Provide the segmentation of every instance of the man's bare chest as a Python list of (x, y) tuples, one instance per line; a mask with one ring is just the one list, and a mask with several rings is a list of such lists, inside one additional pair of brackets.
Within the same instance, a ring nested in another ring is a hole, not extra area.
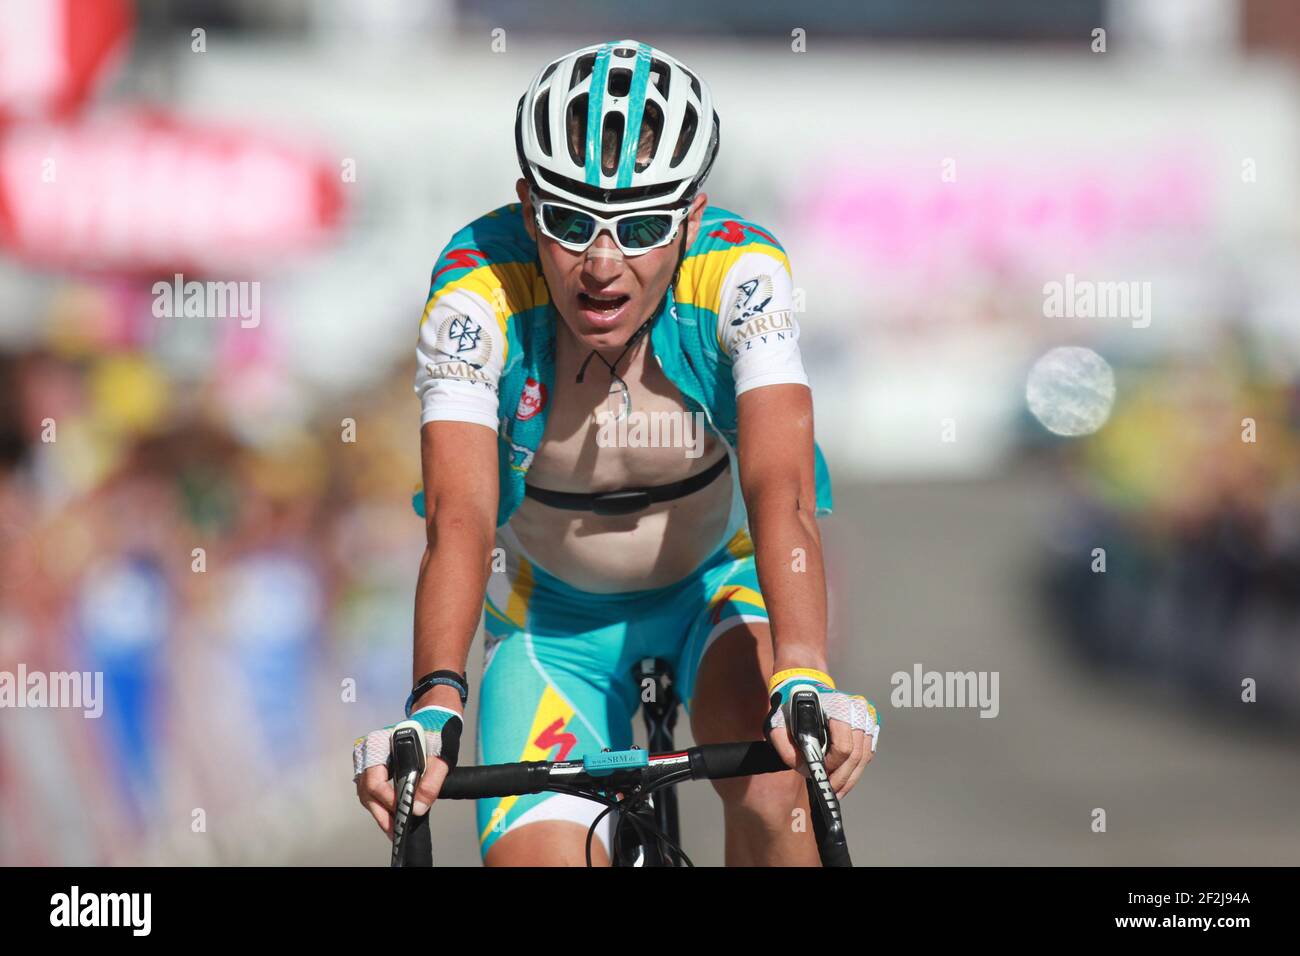
[(704, 415), (690, 411), (681, 395), (656, 362), (645, 342), (629, 358), (618, 364), (617, 380), (599, 356), (591, 358), (581, 382), (576, 381), (579, 363), (560, 349), (552, 395), (546, 397), (549, 407), (545, 432), (528, 475), (529, 482), (555, 491), (601, 491), (673, 483), (698, 472), (716, 460), (721, 450), (715, 437), (706, 429)]

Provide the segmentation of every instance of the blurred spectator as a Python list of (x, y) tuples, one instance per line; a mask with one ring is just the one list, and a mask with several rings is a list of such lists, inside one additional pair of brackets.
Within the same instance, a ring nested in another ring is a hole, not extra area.
[[(1211, 365), (1179, 359), (1129, 370), (1124, 395), (1107, 426), (1081, 447), (1075, 510), (1056, 537), (1047, 593), (1053, 613), (1076, 646), (1096, 663), (1137, 671), (1192, 692), (1202, 707), (1217, 701), (1225, 712), (1240, 698), (1243, 679), (1259, 683), (1259, 712), (1300, 714), (1300, 507), (1300, 417), (1296, 413), (1300, 379), (1280, 382), (1259, 375), (1249, 358), (1251, 343), (1242, 329), (1222, 340)], [(1092, 548), (1106, 549), (1105, 574), (1093, 571)]]

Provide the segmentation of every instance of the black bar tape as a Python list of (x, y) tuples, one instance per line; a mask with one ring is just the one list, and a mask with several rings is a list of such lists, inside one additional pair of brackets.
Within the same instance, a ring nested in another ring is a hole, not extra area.
[(474, 799), (513, 796), (542, 791), (547, 783), (546, 762), (522, 762), (498, 765), (457, 767), (450, 772), (439, 791), (439, 799)]
[(702, 745), (688, 749), (693, 776), (697, 779), (721, 779), (781, 771), (789, 769), (769, 742), (763, 741)]

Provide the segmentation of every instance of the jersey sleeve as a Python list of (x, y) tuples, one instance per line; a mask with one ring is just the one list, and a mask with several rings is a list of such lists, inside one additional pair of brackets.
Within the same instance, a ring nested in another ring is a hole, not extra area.
[(477, 423), (498, 431), (498, 390), (504, 363), (506, 341), (493, 308), (476, 292), (464, 287), (441, 292), (431, 298), (422, 321), (417, 349), (415, 388), (422, 405), (421, 425), (431, 421), (459, 421)]
[(798, 345), (799, 326), (794, 318), (793, 285), (789, 271), (782, 261), (763, 252), (751, 251), (740, 256), (728, 271), (723, 283), (718, 312), (718, 338), (720, 347), (731, 358), (736, 395), (761, 386), (790, 383), (808, 385)]

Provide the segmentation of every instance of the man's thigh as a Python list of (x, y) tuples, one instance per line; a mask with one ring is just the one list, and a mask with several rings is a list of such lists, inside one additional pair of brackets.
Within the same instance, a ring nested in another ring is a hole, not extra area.
[[(740, 556), (708, 583), (706, 606), (691, 626), (679, 665), (681, 692), (688, 703), (693, 734), (698, 744), (761, 740), (770, 708), (767, 683), (775, 667), (770, 625), (751, 554)], [(780, 847), (782, 843), (732, 825), (752, 818), (763, 821), (757, 828), (765, 833), (774, 821), (788, 819), (790, 812), (807, 806), (802, 777), (793, 771), (713, 782), (714, 787), (733, 814), (728, 815), (728, 861), (759, 860), (748, 848), (731, 845), (739, 840), (760, 841), (775, 852), (775, 859), (806, 861), (808, 846)]]
[(729, 742), (761, 739), (768, 707), (766, 683), (772, 671), (773, 653), (766, 604), (759, 587), (754, 560), (751, 552), (710, 571), (703, 582), (703, 605), (698, 607), (691, 622), (676, 667), (679, 693), (687, 704), (696, 741), (700, 743)]
[[(586, 850), (589, 825), (559, 820), (541, 820), (512, 828), (498, 839), (487, 852), (484, 861), (485, 865), (492, 867), (530, 867), (563, 866), (582, 867), (587, 865)], [(610, 861), (603, 839), (596, 838), (591, 841), (591, 866), (608, 866)]]
[(765, 720), (770, 707), (766, 692), (767, 677), (772, 673), (773, 659), (770, 625), (765, 621), (744, 621), (736, 619), (732, 627), (719, 634), (711, 642), (696, 667), (690, 706), (692, 732), (698, 743), (717, 743), (762, 739)]
[[(597, 654), (584, 655), (579, 644), (586, 637), (538, 637), (519, 629), (498, 640), (483, 674), (478, 728), (479, 760), (484, 764), (545, 760), (575, 760), (608, 747), (620, 750), (631, 745), (632, 737), (628, 695), (635, 701), (635, 688), (620, 688), (620, 675), (604, 672)], [(491, 865), (583, 865), (587, 830), (603, 808), (597, 803), (569, 794), (544, 793), (477, 801), (478, 840), (485, 861)], [(593, 863), (606, 859), (609, 817), (604, 818), (593, 843)]]

